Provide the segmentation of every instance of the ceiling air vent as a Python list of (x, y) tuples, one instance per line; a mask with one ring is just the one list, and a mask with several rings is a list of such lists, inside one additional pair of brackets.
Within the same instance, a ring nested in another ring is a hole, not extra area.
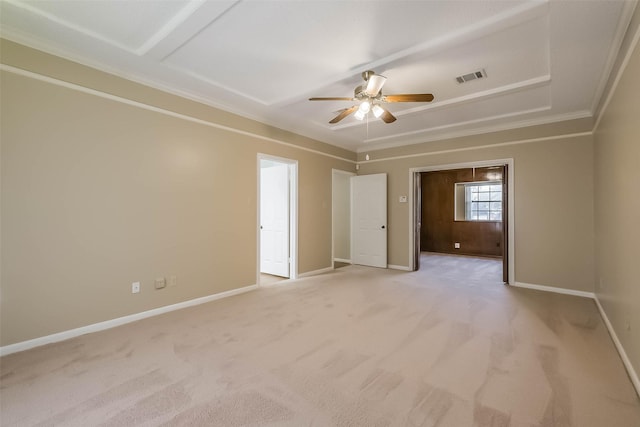
[(478, 71), (477, 71), (460, 76), (456, 77), (456, 81), (459, 83), (463, 83), (478, 79), (485, 78), (487, 77), (486, 71), (483, 69)]

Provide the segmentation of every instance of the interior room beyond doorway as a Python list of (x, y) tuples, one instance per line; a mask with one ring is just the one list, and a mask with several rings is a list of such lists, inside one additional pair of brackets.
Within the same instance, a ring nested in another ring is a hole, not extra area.
[(497, 259), (502, 267), (502, 283), (511, 283), (514, 279), (513, 263), (512, 178), (512, 159), (462, 164), (425, 167), (411, 170), (413, 201), (412, 213), (414, 220), (411, 243), (414, 250), (413, 270), (420, 270), (421, 255), (426, 252)]
[(491, 167), (470, 168), (425, 172), (421, 172), (422, 186), (422, 215), (420, 235), (421, 251), (466, 255), (495, 257), (502, 259), (504, 245), (503, 220), (503, 184), (504, 166), (489, 166)]

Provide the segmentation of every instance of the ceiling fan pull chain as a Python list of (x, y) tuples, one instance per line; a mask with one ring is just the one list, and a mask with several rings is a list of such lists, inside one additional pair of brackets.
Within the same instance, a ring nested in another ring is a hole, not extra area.
[(369, 115), (367, 112), (366, 119), (366, 138), (369, 139)]

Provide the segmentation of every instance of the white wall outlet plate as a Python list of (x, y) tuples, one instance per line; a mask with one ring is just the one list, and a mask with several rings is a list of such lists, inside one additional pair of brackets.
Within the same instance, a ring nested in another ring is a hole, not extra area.
[(155, 288), (157, 289), (161, 289), (165, 287), (166, 287), (166, 279), (164, 278), (156, 278), (155, 281)]
[(141, 286), (140, 282), (134, 282), (133, 284), (132, 282), (131, 291), (133, 293), (139, 293), (140, 291), (140, 286)]
[(455, 249), (459, 249), (460, 248), (460, 244), (461, 243), (458, 242), (454, 243), (454, 247)]
[(407, 203), (407, 196), (399, 196), (399, 202), (402, 203)]

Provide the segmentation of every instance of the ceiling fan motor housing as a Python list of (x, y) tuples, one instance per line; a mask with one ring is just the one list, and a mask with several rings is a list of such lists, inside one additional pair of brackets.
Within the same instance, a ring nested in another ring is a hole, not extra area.
[(365, 89), (366, 89), (365, 85), (360, 85), (355, 88), (354, 93), (354, 98), (358, 99), (359, 100), (363, 100), (369, 98), (369, 96), (365, 93)]

